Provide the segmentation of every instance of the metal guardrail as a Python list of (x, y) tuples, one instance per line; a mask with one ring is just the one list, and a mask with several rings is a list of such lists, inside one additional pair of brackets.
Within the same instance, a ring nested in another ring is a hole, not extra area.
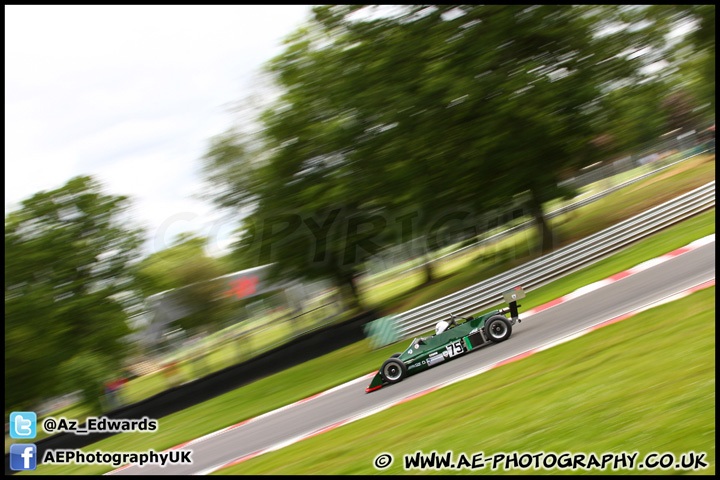
[(624, 247), (659, 230), (715, 206), (715, 181), (707, 184), (590, 236), (472, 286), (397, 315), (397, 323), (399, 335), (404, 338), (430, 330), (436, 322), (450, 313), (465, 315), (477, 312), (502, 302), (501, 292), (518, 285), (529, 291), (595, 262)]
[[(546, 219), (551, 219), (587, 205), (625, 187), (656, 174), (666, 170), (682, 162), (699, 155), (709, 152), (709, 148), (684, 156), (679, 160), (661, 166), (643, 174), (620, 183), (612, 187), (552, 211), (546, 214)], [(469, 249), (475, 249), (487, 244), (499, 241), (507, 237), (530, 228), (534, 228), (535, 220), (529, 220), (501, 231), (488, 237), (466, 246), (457, 249), (442, 255), (429, 261), (414, 266), (401, 271), (396, 275), (402, 275), (414, 270), (421, 268), (429, 263), (434, 263), (460, 254)]]

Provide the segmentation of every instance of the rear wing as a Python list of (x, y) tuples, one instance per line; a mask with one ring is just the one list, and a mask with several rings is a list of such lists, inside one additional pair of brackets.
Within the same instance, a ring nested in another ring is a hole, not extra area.
[(503, 297), (506, 303), (508, 303), (510, 308), (511, 318), (514, 320), (520, 321), (519, 318), (518, 306), (517, 301), (525, 298), (525, 293), (522, 287), (519, 286), (514, 288), (503, 293)]

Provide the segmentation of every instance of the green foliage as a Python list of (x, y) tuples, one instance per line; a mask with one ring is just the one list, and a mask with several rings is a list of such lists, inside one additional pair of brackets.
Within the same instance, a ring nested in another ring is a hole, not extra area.
[(133, 268), (138, 287), (144, 296), (149, 296), (163, 291), (180, 288), (195, 282), (211, 279), (223, 274), (230, 273), (221, 262), (204, 254), (208, 240), (191, 234), (183, 233), (178, 236), (170, 247), (147, 256)]
[(707, 120), (714, 119), (715, 93), (715, 5), (664, 5), (652, 7), (661, 10), (678, 26), (690, 25), (690, 32), (673, 49), (673, 60), (677, 67), (677, 73), (673, 75), (676, 82), (684, 88), (688, 88), (698, 100), (701, 105), (707, 102), (708, 108), (703, 108), (703, 115)]
[[(642, 70), (662, 57), (669, 23), (664, 21), (667, 11), (635, 6), (499, 5), (467, 6), (401, 6), (391, 13), (372, 15), (362, 6), (316, 6), (310, 23), (287, 39), (285, 51), (266, 66), (281, 95), (261, 116), (262, 134), (254, 140), (231, 132), (214, 140), (205, 161), (206, 177), (216, 189), (211, 195), (218, 206), (247, 213), (237, 249), (260, 263), (275, 262), (276, 274), (296, 278), (330, 277), (350, 291), (351, 304), (358, 304), (354, 282), (365, 260), (385, 247), (416, 238), (427, 239), (450, 230), (449, 222), (435, 222), (461, 210), (480, 213), (523, 199), (538, 225), (543, 250), (551, 249), (554, 240), (541, 205), (555, 198), (573, 195), (557, 185), (562, 178), (633, 143), (662, 133), (661, 121), (642, 124), (643, 117), (662, 108), (658, 101), (646, 102), (663, 87)], [(468, 230), (470, 219), (457, 218), (454, 226), (468, 238), (481, 232)], [(624, 113), (611, 123), (613, 109)], [(628, 125), (640, 129), (627, 133)]]
[(220, 135), (213, 137), (210, 141), (210, 148), (203, 158), (204, 162), (203, 169), (208, 181), (214, 188), (205, 196), (213, 201), (220, 207), (232, 209), (239, 207), (248, 201), (252, 192), (253, 183), (255, 179), (253, 167), (254, 152), (245, 142), (245, 138), (232, 131), (228, 131)]
[(689, 131), (699, 126), (699, 120), (697, 112), (698, 105), (696, 100), (685, 91), (678, 91), (666, 97), (661, 104), (664, 109), (666, 114), (668, 131)]
[[(393, 353), (397, 352), (398, 343), (376, 351), (370, 349), (369, 340), (365, 339), (336, 351), (257, 381), (187, 409), (160, 419), (163, 427), (157, 435), (149, 436), (143, 433), (123, 433), (85, 447), (85, 452), (100, 449), (108, 451), (119, 450), (130, 442), (138, 449), (144, 448), (165, 449), (294, 402), (374, 371)], [(715, 223), (715, 211), (713, 210), (675, 225), (614, 255), (595, 264), (535, 290), (523, 302), (522, 310), (526, 311), (573, 291), (581, 286), (597, 281), (685, 245), (691, 241), (713, 232)], [(102, 473), (111, 469), (105, 466), (70, 467), (66, 465), (41, 465), (38, 470), (48, 474), (71, 473)], [(197, 418), (203, 418), (204, 422), (196, 422)]]
[(207, 239), (186, 233), (178, 236), (170, 247), (150, 255), (133, 267), (134, 275), (137, 281), (136, 286), (144, 297), (171, 290), (177, 290), (175, 297), (190, 314), (176, 322), (184, 330), (216, 329), (228, 319), (228, 302), (221, 298), (217, 282), (210, 281), (232, 272), (232, 265), (225, 261), (210, 257), (205, 254)]
[(92, 352), (84, 351), (63, 363), (62, 380), (62, 386), (66, 392), (81, 390), (85, 391), (84, 404), (94, 413), (100, 413), (102, 408), (100, 397), (103, 392), (104, 384), (118, 376), (117, 363), (112, 357), (100, 352)]
[(656, 82), (630, 85), (609, 92), (604, 99), (603, 122), (606, 128), (606, 152), (619, 154), (631, 152), (639, 146), (658, 139), (662, 135), (669, 131), (662, 109), (661, 103), (666, 90), (665, 86)]
[[(98, 394), (97, 385), (107, 379), (106, 374), (119, 367), (126, 346), (119, 340), (130, 332), (121, 300), (133, 283), (127, 265), (137, 257), (142, 239), (140, 230), (129, 228), (126, 212), (130, 202), (124, 197), (104, 194), (96, 181), (89, 177), (76, 177), (59, 189), (41, 192), (22, 202), (22, 207), (5, 218), (5, 347), (6, 375), (5, 408), (28, 407), (43, 397), (66, 392), (69, 385), (83, 389), (88, 402), (94, 402)], [(84, 368), (94, 363), (103, 363), (103, 369)], [(80, 382), (72, 371), (86, 371)]]

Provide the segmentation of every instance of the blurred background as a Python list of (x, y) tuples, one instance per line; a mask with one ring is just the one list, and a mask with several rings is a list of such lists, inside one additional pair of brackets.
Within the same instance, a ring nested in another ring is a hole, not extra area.
[[(133, 199), (87, 174), (27, 197), (5, 217), (5, 411), (34, 410), (40, 415), (61, 412), (71, 418), (110, 410), (255, 356), (302, 334), (372, 309), (385, 314), (406, 310), (546, 253), (623, 219), (616, 217), (586, 225), (573, 212), (583, 201), (639, 178), (680, 165), (700, 166), (687, 189), (714, 179), (715, 6), (530, 6), (315, 6), (310, 17), (287, 38), (280, 54), (265, 63), (258, 76), (268, 94), (259, 101), (238, 101), (228, 130), (209, 139), (195, 162), (204, 182), (201, 196), (232, 222), (234, 243), (221, 254), (209, 254), (209, 238), (197, 232), (178, 233), (167, 247), (150, 253), (146, 246), (152, 236), (132, 212)], [(699, 153), (712, 154), (712, 169), (702, 169)]]

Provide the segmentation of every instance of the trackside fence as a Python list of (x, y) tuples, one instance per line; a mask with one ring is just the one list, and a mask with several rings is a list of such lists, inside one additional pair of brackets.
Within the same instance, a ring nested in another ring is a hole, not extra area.
[(502, 302), (501, 292), (520, 285), (527, 291), (534, 289), (597, 261), (636, 241), (648, 236), (655, 232), (715, 206), (715, 180), (707, 184), (581, 240), (474, 285), (397, 315), (396, 324), (400, 337), (405, 338), (430, 330), (436, 322), (452, 313), (466, 315), (480, 311)]

